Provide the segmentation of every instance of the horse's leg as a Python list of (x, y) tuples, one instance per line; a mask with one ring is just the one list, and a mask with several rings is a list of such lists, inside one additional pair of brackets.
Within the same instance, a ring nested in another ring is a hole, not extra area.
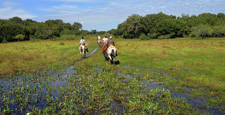
[(112, 60), (111, 56), (110, 55), (109, 53), (108, 55), (109, 59)]
[(84, 57), (86, 57), (86, 49), (84, 52)]
[(83, 47), (83, 53), (82, 51), (83, 55), (84, 56), (85, 49)]

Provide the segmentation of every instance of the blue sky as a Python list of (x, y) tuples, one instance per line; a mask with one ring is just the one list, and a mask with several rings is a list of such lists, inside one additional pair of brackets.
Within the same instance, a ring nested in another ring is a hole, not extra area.
[(65, 22), (68, 22), (72, 24), (75, 22), (78, 22), (82, 24), (84, 30), (89, 30), (106, 31), (112, 29), (116, 29), (117, 25), (125, 21), (127, 17), (133, 14), (137, 14), (143, 16), (147, 14), (152, 14), (162, 12), (168, 15), (182, 16), (180, 15), (182, 14), (197, 15), (203, 13), (211, 13), (215, 14), (220, 13), (225, 13), (225, 0), (0, 0), (0, 19), (8, 19), (17, 16), (23, 19), (32, 19), (39, 22), (43, 22), (50, 19), (61, 19)]

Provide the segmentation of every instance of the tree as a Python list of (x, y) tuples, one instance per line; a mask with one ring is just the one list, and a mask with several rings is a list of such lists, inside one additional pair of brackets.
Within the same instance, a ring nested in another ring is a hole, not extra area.
[(207, 25), (201, 24), (192, 28), (192, 33), (197, 37), (201, 37), (202, 39), (208, 35), (209, 33), (210, 27)]
[(130, 38), (139, 37), (140, 33), (140, 22), (141, 16), (140, 16), (136, 14), (133, 15), (128, 17), (126, 21), (123, 23), (119, 25), (118, 24), (118, 29), (119, 31), (117, 32), (122, 34), (124, 38)]
[(18, 17), (12, 17), (14, 18), (10, 18), (9, 21), (16, 23), (23, 23), (22, 19)]
[(69, 23), (64, 23), (63, 25), (63, 29), (66, 29), (71, 30), (72, 28), (71, 24)]
[(37, 28), (35, 33), (34, 36), (35, 38), (40, 39), (48, 39), (53, 37), (53, 32), (52, 28), (50, 28), (47, 24), (43, 23), (39, 23), (38, 25), (37, 23)]
[(225, 36), (225, 26), (221, 25), (220, 25), (213, 27), (212, 34), (213, 37), (221, 37)]
[(82, 24), (78, 23), (79, 22), (74, 22), (74, 24), (72, 26), (74, 30), (78, 30), (82, 29)]
[(98, 32), (95, 30), (91, 30), (91, 34), (96, 34)]
[(182, 36), (182, 34), (180, 35), (180, 32), (183, 24), (181, 24), (183, 23), (179, 21), (174, 19), (165, 19), (160, 21), (156, 24), (155, 29), (156, 27), (155, 33), (160, 33), (160, 35), (167, 35), (169, 39), (170, 38), (173, 38), (179, 36)]
[(19, 34), (23, 33), (24, 27), (22, 24), (18, 23), (11, 22), (13, 23), (6, 23), (1, 26), (0, 31), (0, 35), (2, 40), (0, 41), (6, 40), (10, 42), (15, 40), (15, 36)]

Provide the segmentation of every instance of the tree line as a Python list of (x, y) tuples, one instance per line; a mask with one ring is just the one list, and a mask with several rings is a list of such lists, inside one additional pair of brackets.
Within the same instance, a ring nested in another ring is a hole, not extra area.
[(172, 15), (167, 15), (161, 12), (157, 14), (149, 14), (143, 17), (139, 15), (136, 14), (132, 14), (134, 15), (128, 17), (124, 22), (118, 25), (117, 29), (113, 29), (109, 31), (110, 33), (116, 35), (114, 36), (119, 36), (126, 39), (129, 38), (138, 38), (143, 40), (150, 39), (166, 39), (178, 37), (202, 37), (200, 38), (209, 37), (224, 37), (225, 35), (225, 14), (223, 13), (214, 14), (208, 13), (204, 13), (197, 15), (199, 16), (194, 15), (190, 16), (187, 14), (182, 14), (182, 16), (181, 17), (177, 17)]
[(3, 42), (22, 41), (26, 40), (41, 39), (53, 39), (58, 38), (64, 35), (74, 35), (74, 36), (90, 34), (97, 33), (96, 30), (89, 31), (85, 30), (81, 30), (82, 28), (82, 24), (78, 22), (74, 22), (73, 24), (68, 23), (64, 23), (63, 20), (58, 19), (54, 20), (48, 20), (44, 22), (38, 22), (31, 19), (22, 20), (22, 19), (18, 17), (14, 17), (9, 19), (3, 20), (5, 19), (0, 19), (0, 43)]
[[(194, 15), (190, 16), (188, 14), (184, 14), (183, 13), (181, 17), (177, 17), (172, 15), (167, 15), (161, 12), (157, 14), (149, 14), (145, 16), (141, 16), (136, 14), (130, 16), (122, 23), (118, 25), (117, 29), (114, 29), (107, 31), (109, 34), (113, 34), (114, 36), (121, 37), (126, 39), (131, 38), (138, 38), (143, 40), (154, 39), (166, 39), (178, 37), (225, 37), (225, 13), (220, 13), (216, 14), (206, 13), (199, 14), (198, 16)], [(48, 20), (44, 22), (38, 22), (31, 19), (22, 20), (22, 19), (18, 17), (14, 17), (9, 19), (3, 20), (5, 19), (0, 19), (0, 43), (3, 42), (20, 41), (38, 39), (53, 39), (57, 38), (62, 39), (64, 38), (60, 36), (65, 36), (66, 38), (70, 35), (73, 35), (72, 39), (76, 36), (82, 35), (93, 34), (106, 34), (105, 30), (99, 32), (95, 30), (88, 31), (86, 30), (82, 30), (82, 25), (78, 22), (74, 22), (73, 24), (62, 22), (64, 21), (59, 19), (53, 20)]]

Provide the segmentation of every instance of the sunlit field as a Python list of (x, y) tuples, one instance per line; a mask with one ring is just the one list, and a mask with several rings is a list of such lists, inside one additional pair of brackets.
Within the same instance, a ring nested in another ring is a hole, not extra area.
[[(23, 42), (19, 42), (0, 44), (0, 74), (12, 74), (24, 72), (32, 72), (44, 69), (53, 69), (65, 67), (71, 65), (80, 58), (78, 47), (79, 47), (79, 40), (63, 41), (55, 41), (45, 40), (47, 41), (43, 41), (29, 42), (31, 41)], [(86, 43), (90, 45), (90, 50), (93, 50), (94, 46), (97, 46), (94, 40), (86, 41), (88, 42)]]
[(6, 114), (14, 113), (19, 114), (24, 114), (28, 113), (35, 114), (225, 114), (225, 92), (225, 38), (218, 38), (196, 39), (184, 38), (142, 41), (137, 39), (115, 39), (115, 44), (118, 50), (118, 55), (116, 58), (116, 64), (111, 64), (105, 60), (100, 47), (96, 43), (96, 38), (91, 38), (86, 40), (89, 46), (89, 50), (88, 54), (95, 49), (99, 49), (87, 58), (81, 59), (78, 48), (79, 40), (67, 41), (48, 41), (26, 42), (17, 42), (4, 44), (0, 44), (0, 69), (2, 75), (0, 81), (0, 107), (1, 113)]

